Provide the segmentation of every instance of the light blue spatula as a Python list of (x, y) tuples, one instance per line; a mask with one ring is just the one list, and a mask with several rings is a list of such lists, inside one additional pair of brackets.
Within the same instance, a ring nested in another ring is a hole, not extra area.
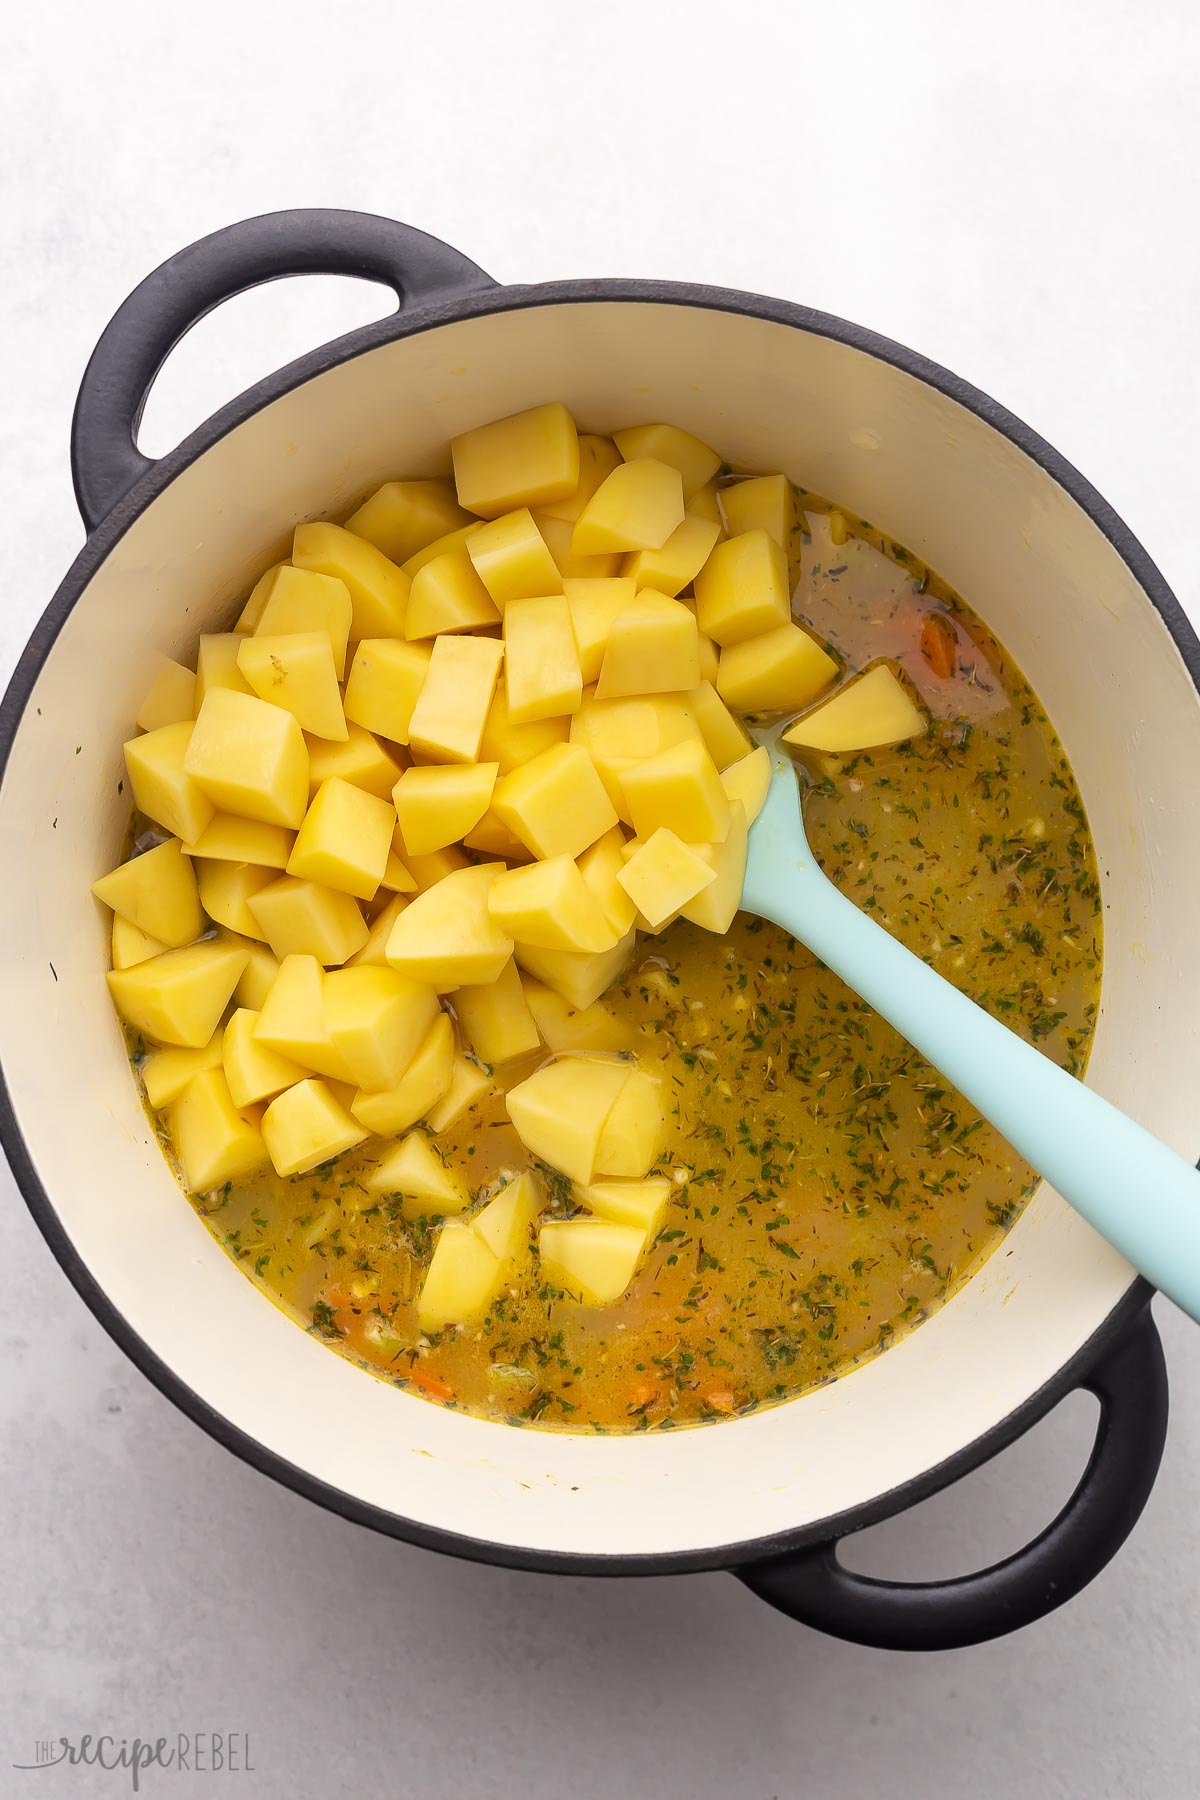
[(844, 896), (822, 872), (805, 839), (796, 769), (777, 757), (765, 803), (751, 830), (742, 908), (782, 927), (808, 948), (910, 1042), (998, 1129), (1018, 1153), (1143, 1274), (1194, 1318), (1200, 1320), (1200, 1172), (957, 990)]

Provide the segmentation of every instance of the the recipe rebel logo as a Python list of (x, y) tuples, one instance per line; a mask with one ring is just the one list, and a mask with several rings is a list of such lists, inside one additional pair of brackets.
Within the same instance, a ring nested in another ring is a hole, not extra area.
[(148, 1739), (89, 1733), (74, 1739), (64, 1736), (39, 1739), (35, 1743), (33, 1760), (12, 1762), (13, 1770), (32, 1772), (60, 1766), (103, 1769), (127, 1774), (133, 1793), (140, 1793), (142, 1773), (151, 1769), (204, 1774), (255, 1773), (248, 1732), (212, 1732), (180, 1733)]

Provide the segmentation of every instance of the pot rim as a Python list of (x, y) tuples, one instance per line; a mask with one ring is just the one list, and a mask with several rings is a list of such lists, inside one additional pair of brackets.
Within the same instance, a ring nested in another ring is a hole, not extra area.
[[(551, 305), (611, 303), (679, 305), (758, 319), (823, 336), (897, 368), (973, 412), (1051, 476), (1109, 541), (1161, 617), (1198, 692), (1200, 687), (1200, 639), (1161, 573), (1128, 526), (1078, 470), (1022, 420), (952, 371), (865, 327), (793, 302), (718, 287), (653, 280), (582, 279), (470, 290), (448, 302), (398, 311), (318, 348), (264, 378), (220, 408), (152, 466), (116, 503), (88, 538), (31, 633), (0, 703), (0, 788), (23, 714), (60, 631), (97, 570), (141, 513), (192, 463), (250, 417), (306, 382), (388, 343), (474, 317)], [(352, 1496), (281, 1457), (232, 1424), (173, 1372), (133, 1329), (79, 1256), (42, 1184), (24, 1140), (0, 1065), (0, 1144), (37, 1226), (74, 1288), (112, 1339), (162, 1394), (219, 1443), (252, 1467), (337, 1515), (405, 1542), (482, 1563), (537, 1571), (616, 1576), (729, 1570), (779, 1556), (871, 1526), (934, 1494), (1011, 1444), (1070, 1391), (1152, 1297), (1153, 1287), (1137, 1275), (1112, 1311), (1074, 1356), (1003, 1420), (944, 1461), (853, 1509), (776, 1534), (700, 1550), (612, 1554), (534, 1550), (428, 1526)]]

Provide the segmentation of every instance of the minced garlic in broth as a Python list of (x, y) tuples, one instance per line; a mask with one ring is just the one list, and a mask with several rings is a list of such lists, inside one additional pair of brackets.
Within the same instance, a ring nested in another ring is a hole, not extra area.
[[(577, 1304), (540, 1282), (536, 1258), (481, 1325), (420, 1338), (414, 1304), (438, 1222), (405, 1223), (397, 1204), (367, 1194), (358, 1177), (372, 1158), (359, 1150), (291, 1181), (268, 1174), (195, 1202), (216, 1235), (286, 1310), (337, 1348), (401, 1384), (489, 1418), (570, 1429), (625, 1430), (698, 1423), (795, 1395), (883, 1349), (940, 1304), (998, 1243), (1032, 1185), (1032, 1172), (920, 1056), (808, 953), (775, 927), (741, 915), (723, 943), (684, 923), (640, 944), (640, 963), (605, 998), (644, 1064), (661, 1066), (674, 1102), (664, 1169), (676, 1184), (666, 1225), (623, 1299), (601, 1309)], [(934, 576), (862, 521), (843, 522), (805, 495), (804, 555), (795, 613), (856, 669), (883, 656), (900, 663), (934, 716), (930, 735), (904, 747), (812, 764), (803, 773), (808, 840), (836, 884), (933, 966), (1065, 1066), (1080, 1073), (1088, 1050), (1100, 983), (1100, 895), (1087, 821), (1067, 762), (1032, 691), (978, 618)], [(497, 1094), (440, 1137), (440, 1148), (480, 1198), (502, 1173), (529, 1165)], [(573, 1211), (568, 1182), (543, 1169), (552, 1210)], [(536, 1055), (501, 1071), (512, 1086), (539, 1063)]]

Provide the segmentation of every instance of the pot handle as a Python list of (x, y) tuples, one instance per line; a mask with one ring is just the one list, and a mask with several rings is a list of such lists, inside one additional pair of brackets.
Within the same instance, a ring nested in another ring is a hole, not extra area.
[(1079, 1385), (1096, 1395), (1102, 1411), (1090, 1460), (1073, 1494), (1054, 1521), (1024, 1549), (978, 1573), (946, 1581), (906, 1584), (865, 1576), (846, 1569), (838, 1560), (836, 1537), (795, 1554), (741, 1567), (735, 1573), (753, 1592), (790, 1617), (833, 1636), (871, 1648), (929, 1651), (955, 1649), (985, 1642), (1026, 1626), (1070, 1600), (1098, 1575), (1120, 1547), (1141, 1514), (1156, 1477), (1164, 1445), (1168, 1410), (1168, 1388), (1161, 1340), (1147, 1306)]
[(136, 434), (149, 391), (168, 354), (195, 324), (222, 302), (269, 280), (301, 274), (344, 274), (380, 282), (394, 289), (402, 309), (453, 299), (468, 291), (496, 285), (477, 265), (445, 243), (413, 227), (380, 216), (333, 209), (283, 211), (246, 219), (201, 239), (169, 258), (141, 282), (116, 312), (96, 346), (82, 380), (72, 422), (71, 461), (77, 503), (89, 533), (154, 464), (136, 448)]

